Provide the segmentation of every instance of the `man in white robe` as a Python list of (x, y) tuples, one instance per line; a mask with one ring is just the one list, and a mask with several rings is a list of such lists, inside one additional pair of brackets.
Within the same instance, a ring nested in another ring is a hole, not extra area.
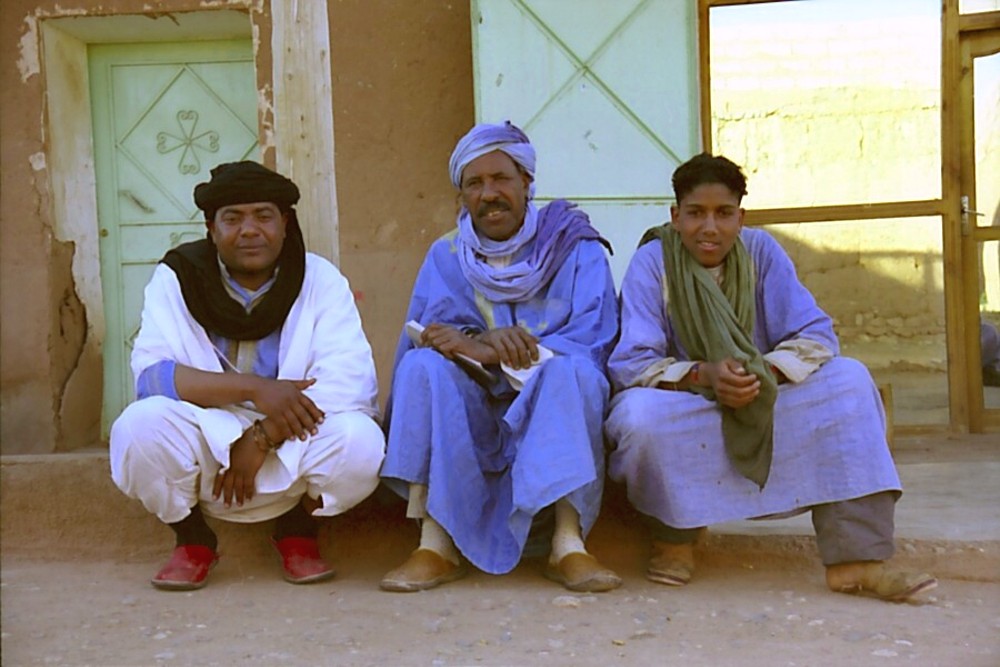
[(305, 251), (294, 208), (300, 193), (292, 181), (252, 161), (220, 165), (212, 170), (212, 180), (195, 187), (195, 202), (205, 212), (208, 238), (169, 250), (146, 287), (141, 327), (130, 359), (138, 397), (114, 423), (111, 434), (111, 463), (113, 482), (174, 530), (177, 544), (170, 560), (151, 581), (159, 589), (188, 590), (202, 587), (218, 558), (217, 539), (203, 515), (245, 524), (276, 518), (272, 542), (282, 559), (285, 579), (296, 584), (328, 579), (335, 572), (319, 555), (316, 517), (339, 515), (359, 503), (376, 488), (385, 442), (377, 421), (376, 378), (372, 355), (347, 281), (328, 260)]

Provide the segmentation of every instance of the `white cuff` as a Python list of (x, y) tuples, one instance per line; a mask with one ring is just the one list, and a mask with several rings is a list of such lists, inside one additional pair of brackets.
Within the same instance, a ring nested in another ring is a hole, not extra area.
[(672, 357), (667, 357), (651, 364), (636, 378), (630, 386), (635, 387), (655, 387), (662, 382), (676, 383), (683, 379), (694, 365), (699, 362), (693, 361), (679, 361)]
[(773, 351), (764, 355), (764, 359), (777, 368), (793, 383), (800, 383), (833, 357), (833, 353), (825, 346), (818, 342), (803, 338), (799, 338), (780, 343)]

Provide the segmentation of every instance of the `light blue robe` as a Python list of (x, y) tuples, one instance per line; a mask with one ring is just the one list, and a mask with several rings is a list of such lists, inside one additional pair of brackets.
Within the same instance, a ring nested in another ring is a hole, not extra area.
[(527, 329), (556, 355), (544, 363), (517, 394), (504, 378), (487, 389), (433, 349), (416, 349), (404, 333), (398, 347), (388, 414), (388, 450), (381, 474), (389, 486), (406, 498), (410, 482), (428, 485), (427, 513), (447, 531), (463, 555), (480, 570), (495, 574), (510, 572), (521, 559), (534, 515), (565, 496), (579, 512), (584, 536), (591, 529), (599, 512), (605, 471), (602, 429), (610, 388), (603, 369), (618, 331), (617, 300), (604, 248), (597, 240), (579, 240), (548, 286), (527, 302), (492, 304), (476, 293), (462, 274), (452, 232), (433, 244), (417, 277), (407, 317), (426, 325), (437, 322), (461, 328), (487, 329), (519, 325)]
[[(622, 285), (622, 335), (609, 361), (609, 373), (617, 393), (605, 429), (613, 449), (609, 459), (609, 477), (627, 485), (628, 497), (638, 510), (676, 528), (694, 528), (722, 522), (802, 510), (817, 504), (848, 500), (883, 491), (902, 490), (886, 441), (884, 412), (877, 389), (867, 369), (857, 360), (836, 356), (798, 384), (780, 384), (774, 419), (774, 451), (770, 477), (763, 490), (734, 470), (725, 453), (718, 404), (694, 393), (632, 386), (645, 369), (667, 357), (688, 361), (667, 313), (663, 297), (664, 263), (659, 240), (642, 246), (632, 259)], [(792, 262), (775, 240), (763, 230), (744, 229), (741, 234), (756, 271), (756, 309), (755, 343), (764, 355), (785, 341), (803, 337), (822, 344), (837, 355), (840, 349), (830, 320), (796, 276)]]

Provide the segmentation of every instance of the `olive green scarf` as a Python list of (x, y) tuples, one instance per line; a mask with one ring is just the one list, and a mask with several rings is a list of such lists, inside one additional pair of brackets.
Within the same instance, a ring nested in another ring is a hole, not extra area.
[[(747, 371), (760, 378), (760, 393), (749, 405), (735, 409), (721, 405), (723, 434), (727, 455), (738, 472), (763, 488), (768, 478), (773, 451), (773, 409), (777, 394), (777, 381), (753, 341), (755, 321), (755, 275), (753, 263), (741, 239), (737, 238), (725, 261), (721, 288), (708, 270), (700, 265), (684, 246), (678, 233), (668, 224), (647, 231), (642, 241), (661, 238), (668, 293), (668, 312), (683, 346), (690, 358), (714, 362), (730, 357), (742, 362)], [(717, 400), (713, 388), (691, 387), (710, 400)]]

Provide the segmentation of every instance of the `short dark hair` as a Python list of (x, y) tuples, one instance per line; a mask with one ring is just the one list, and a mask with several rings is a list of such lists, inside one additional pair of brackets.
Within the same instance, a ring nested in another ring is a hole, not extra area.
[(727, 187), (741, 199), (747, 194), (746, 179), (741, 167), (722, 155), (712, 155), (705, 152), (695, 156), (678, 167), (673, 174), (672, 183), (676, 200), (678, 204), (699, 185), (710, 183), (718, 183)]

